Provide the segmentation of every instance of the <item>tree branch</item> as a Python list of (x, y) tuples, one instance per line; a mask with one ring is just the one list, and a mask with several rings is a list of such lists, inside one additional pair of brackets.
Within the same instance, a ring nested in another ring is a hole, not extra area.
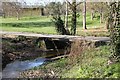
[(69, 5), (72, 6), (72, 4), (67, 0), (66, 0)]
[(78, 2), (80, 3), (76, 4), (76, 7), (82, 3), (84, 2)]

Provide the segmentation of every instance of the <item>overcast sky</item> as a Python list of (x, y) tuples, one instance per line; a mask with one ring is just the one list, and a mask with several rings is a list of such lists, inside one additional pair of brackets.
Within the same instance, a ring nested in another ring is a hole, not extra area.
[[(0, 1), (5, 2), (10, 2), (19, 1), (24, 2), (24, 1), (28, 4), (33, 4), (31, 5), (38, 4), (46, 4), (50, 2), (59, 2), (57, 1), (62, 2), (66, 1), (64, 0), (0, 0)], [(118, 0), (86, 0), (86, 2), (107, 2), (110, 1), (108, 2), (120, 1)], [(76, 0), (77, 2), (81, 1), (85, 1), (83, 0)], [(67, 0), (70, 1), (72, 0)]]
[[(57, 1), (62, 2), (66, 0), (20, 0), (23, 1), (27, 1), (25, 2), (29, 3), (42, 2), (48, 3), (49, 2), (59, 2)], [(107, 2), (107, 1), (111, 2), (116, 1), (120, 1), (118, 0), (87, 0), (84, 1), (90, 2)], [(80, 2), (78, 1), (83, 1), (85, 0), (77, 0), (76, 1)], [(73, 0), (69, 0), (67, 1), (71, 1)], [(10, 0), (8, 0), (8, 1), (9, 1)], [(15, 0), (13, 0), (13, 1), (14, 1)]]
[(57, 1), (62, 2), (65, 0), (23, 0), (28, 4), (46, 4), (50, 2), (59, 2)]
[[(61, 2), (61, 3), (65, 1), (67, 0), (65, 0), (21, 0), (19, 1), (24, 1), (28, 3), (26, 4), (34, 4), (32, 5), (37, 4), (46, 4), (50, 2)], [(82, 1), (84, 0), (76, 0), (77, 2)], [(71, 2), (73, 0), (68, 0), (69, 1)]]

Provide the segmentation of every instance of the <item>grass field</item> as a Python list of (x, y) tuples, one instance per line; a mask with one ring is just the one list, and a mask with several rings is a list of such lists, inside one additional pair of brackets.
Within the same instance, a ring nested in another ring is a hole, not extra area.
[[(18, 20), (15, 18), (0, 18), (1, 23), (0, 21), (0, 23), (3, 25), (0, 25), (0, 28), (4, 31), (9, 31), (24, 32), (33, 32), (37, 33), (50, 34), (57, 34), (56, 30), (55, 29), (54, 24), (53, 24), (51, 19), (53, 18), (51, 17), (44, 16), (40, 16), (38, 17), (23, 17), (19, 20)], [(108, 33), (105, 31), (103, 31), (105, 25), (103, 24), (105, 23), (100, 24), (99, 21), (99, 17), (94, 18), (94, 20), (91, 20), (90, 14), (87, 14), (87, 26), (88, 30), (86, 31), (85, 32), (82, 28), (82, 14), (78, 17), (77, 18), (77, 35), (88, 36), (90, 35), (91, 37), (91, 35), (96, 36), (108, 36)], [(71, 17), (70, 15), (69, 18), (69, 28), (71, 24), (70, 20), (71, 18)], [(92, 29), (95, 29), (95, 30), (96, 31), (97, 28), (98, 30), (99, 28), (99, 34), (93, 30)], [(90, 29), (91, 30), (93, 31), (91, 33)], [(93, 34), (94, 33), (96, 34)]]

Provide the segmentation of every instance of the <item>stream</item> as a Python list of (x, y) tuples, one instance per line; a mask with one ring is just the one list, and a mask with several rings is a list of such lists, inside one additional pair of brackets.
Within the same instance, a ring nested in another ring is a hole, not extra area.
[(15, 78), (19, 77), (19, 73), (25, 70), (31, 69), (31, 68), (42, 65), (44, 62), (45, 64), (46, 58), (37, 58), (33, 60), (29, 60), (23, 61), (15, 60), (15, 61), (8, 64), (7, 65), (3, 70), (2, 74), (2, 78)]
[[(58, 56), (66, 54), (70, 51), (66, 50), (66, 47), (70, 46), (70, 44), (68, 40), (57, 40), (45, 39), (29, 37), (28, 38), (23, 36), (21, 36), (10, 38), (6, 36), (2, 38), (2, 64), (3, 62), (2, 67), (2, 78), (19, 78), (21, 72), (25, 72), (23, 71), (28, 70), (41, 65), (48, 61), (48, 60), (51, 61), (50, 59), (53, 58), (53, 59)], [(56, 48), (57, 46), (57, 50)], [(29, 60), (30, 59), (32, 60)]]

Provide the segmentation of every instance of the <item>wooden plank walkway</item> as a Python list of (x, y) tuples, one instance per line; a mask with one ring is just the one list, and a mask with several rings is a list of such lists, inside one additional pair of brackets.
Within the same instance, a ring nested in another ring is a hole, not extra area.
[(5, 35), (11, 35), (16, 36), (20, 36), (33, 37), (47, 38), (58, 39), (69, 39), (70, 41), (79, 40), (83, 40), (95, 42), (97, 41), (97, 42), (101, 41), (99, 42), (109, 42), (110, 40), (110, 38), (108, 37), (100, 37), (88, 36), (84, 37), (80, 36), (76, 36), (66, 35), (54, 35), (48, 34), (50, 35), (46, 34), (40, 34), (34, 33), (20, 32), (12, 32), (0, 31), (0, 35), (3, 35), (1, 37)]

